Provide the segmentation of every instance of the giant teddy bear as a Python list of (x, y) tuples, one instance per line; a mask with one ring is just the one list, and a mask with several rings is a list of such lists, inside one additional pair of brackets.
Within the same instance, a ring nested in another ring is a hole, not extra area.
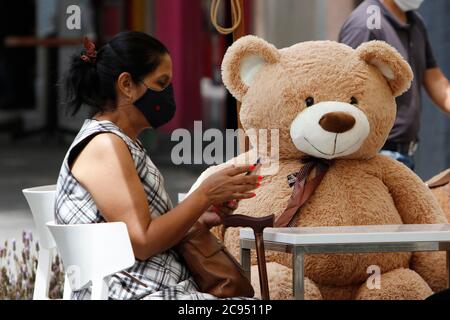
[[(296, 225), (300, 227), (405, 224), (432, 224), (447, 223), (445, 216), (427, 186), (404, 165), (378, 154), (394, 124), (396, 113), (395, 98), (409, 89), (413, 76), (411, 69), (398, 52), (386, 43), (377, 41), (365, 43), (355, 50), (345, 45), (329, 41), (305, 42), (280, 50), (256, 36), (246, 36), (237, 41), (226, 53), (222, 67), (224, 84), (236, 99), (242, 102), (240, 120), (245, 131), (266, 129), (279, 131), (278, 171), (265, 176), (255, 198), (241, 202), (236, 213), (253, 216), (264, 216), (272, 214), (279, 218), (293, 192), (285, 177), (297, 172), (302, 165), (299, 159), (305, 155), (331, 160), (332, 165), (313, 195), (301, 209)], [(445, 253), (404, 253), (307, 255), (305, 259), (305, 298), (310, 299), (423, 299), (446, 286)], [(270, 291), (273, 299), (290, 299), (292, 295), (292, 282), (291, 257), (287, 254), (267, 252)], [(207, 176), (229, 164), (253, 164), (259, 156), (259, 142), (250, 137), (251, 150), (219, 166), (211, 167), (200, 176), (193, 189)], [(368, 277), (367, 268), (373, 264), (381, 268), (381, 289), (370, 290), (366, 284)], [(239, 252), (239, 229), (231, 228), (225, 232), (224, 243), (236, 257)], [(252, 270), (253, 284), (258, 289), (257, 271)], [(273, 148), (273, 140), (268, 136), (265, 148)]]

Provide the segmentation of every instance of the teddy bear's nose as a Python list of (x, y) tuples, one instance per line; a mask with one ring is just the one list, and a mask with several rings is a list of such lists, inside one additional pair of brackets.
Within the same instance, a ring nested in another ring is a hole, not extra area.
[(344, 112), (332, 112), (324, 115), (319, 122), (320, 126), (325, 130), (329, 132), (336, 133), (343, 133), (348, 131), (352, 129), (356, 122), (355, 118), (349, 114)]

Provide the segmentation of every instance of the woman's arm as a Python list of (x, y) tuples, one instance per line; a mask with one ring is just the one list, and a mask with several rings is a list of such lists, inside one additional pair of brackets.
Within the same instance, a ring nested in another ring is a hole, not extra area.
[(128, 148), (121, 138), (112, 133), (105, 133), (97, 136), (84, 148), (73, 164), (72, 173), (80, 183), (92, 196), (98, 208), (106, 220), (110, 222), (122, 221), (126, 223), (136, 258), (143, 260), (169, 249), (179, 243), (186, 233), (206, 210), (213, 204), (235, 199), (244, 199), (254, 196), (249, 192), (257, 187), (258, 177), (251, 176), (245, 177), (238, 175), (249, 170), (249, 167), (231, 168), (208, 179), (193, 193), (178, 206), (157, 219), (152, 220), (149, 210), (146, 193), (136, 171), (134, 163)]

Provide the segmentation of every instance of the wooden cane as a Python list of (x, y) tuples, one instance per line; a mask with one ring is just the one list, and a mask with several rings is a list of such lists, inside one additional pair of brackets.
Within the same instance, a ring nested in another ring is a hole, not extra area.
[(228, 228), (229, 227), (247, 227), (252, 228), (255, 235), (255, 244), (257, 256), (260, 286), (261, 290), (261, 295), (263, 300), (270, 300), (270, 295), (269, 290), (267, 270), (266, 264), (264, 243), (263, 234), (264, 229), (269, 227), (273, 227), (274, 223), (274, 215), (258, 218), (242, 215), (231, 215), (224, 218), (224, 226)]

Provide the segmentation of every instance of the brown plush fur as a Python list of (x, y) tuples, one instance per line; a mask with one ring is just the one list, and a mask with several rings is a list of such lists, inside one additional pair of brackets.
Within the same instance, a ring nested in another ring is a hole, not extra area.
[[(412, 73), (410, 67), (393, 48), (383, 42), (372, 42), (354, 50), (347, 46), (330, 41), (301, 43), (280, 51), (258, 38), (249, 36), (241, 39), (231, 47), (224, 59), (223, 68), (224, 82), (233, 95), (243, 102), (240, 117), (245, 130), (256, 129), (280, 129), (280, 157), (278, 173), (265, 177), (256, 198), (241, 202), (236, 213), (253, 216), (280, 215), (284, 210), (292, 192), (287, 183), (286, 176), (297, 172), (301, 166), (298, 158), (303, 155), (292, 143), (289, 133), (290, 126), (295, 117), (306, 108), (304, 100), (311, 95), (317, 101), (334, 101), (349, 102), (353, 95), (359, 100), (358, 106), (366, 115), (370, 124), (370, 135), (358, 151), (349, 156), (336, 160), (313, 196), (302, 209), (298, 227), (368, 225), (446, 223), (446, 219), (436, 200), (425, 184), (411, 171), (402, 164), (378, 154), (386, 139), (395, 119), (395, 96), (406, 90), (411, 83)], [(442, 254), (379, 253), (372, 254), (307, 255), (305, 259), (306, 297), (312, 299), (423, 299), (432, 293), (430, 286), (436, 290), (445, 286), (443, 281), (445, 273)], [(292, 296), (291, 271), (291, 258), (288, 254), (268, 253), (270, 289), (274, 299), (284, 299)], [(249, 52), (262, 56), (267, 63), (255, 74), (251, 86), (243, 84), (240, 80), (240, 62)], [(210, 168), (199, 177), (199, 182), (212, 173), (229, 164), (253, 164), (258, 156), (254, 149), (223, 165)], [(373, 264), (379, 266), (382, 272), (381, 290), (368, 290), (365, 283), (369, 276), (366, 269)], [(239, 235), (237, 229), (228, 229), (225, 235), (225, 244), (236, 257), (239, 251)], [(386, 79), (373, 63), (374, 57), (393, 70), (394, 79)], [(257, 286), (257, 271), (253, 270), (252, 283)]]
[[(273, 262), (272, 262), (273, 263), (267, 263), (267, 267), (269, 284), (269, 289), (271, 294), (270, 298), (273, 300), (287, 300), (292, 299), (292, 269)], [(312, 300), (323, 300), (322, 295), (319, 289), (314, 282), (307, 278), (305, 278), (305, 299)], [(255, 298), (261, 298), (258, 271), (257, 266), (253, 266), (251, 272), (251, 281), (255, 291)]]
[(362, 286), (358, 291), (356, 295), (356, 299), (361, 300), (385, 300), (389, 299), (402, 300), (422, 300), (430, 296), (433, 292), (425, 281), (415, 272), (409, 269), (397, 269), (383, 274), (381, 278), (381, 286), (380, 290), (369, 290), (366, 286)]
[(441, 187), (436, 188), (432, 189), (433, 194), (434, 194), (438, 201), (441, 207), (445, 213), (449, 222), (450, 222), (450, 184), (448, 184)]

